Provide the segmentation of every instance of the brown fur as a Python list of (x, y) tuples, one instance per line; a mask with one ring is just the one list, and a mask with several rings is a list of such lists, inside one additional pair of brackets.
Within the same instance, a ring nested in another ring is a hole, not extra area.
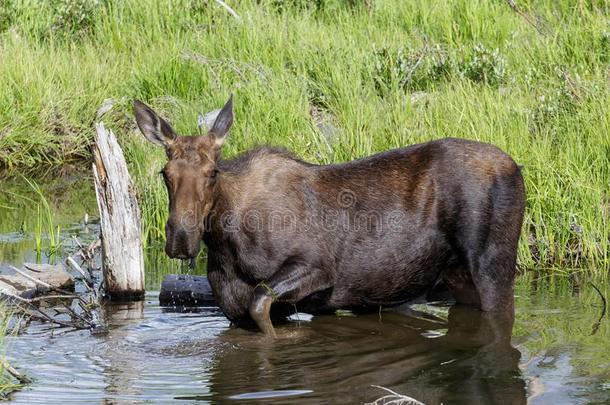
[(457, 301), (476, 305), (486, 311), (512, 310), (517, 244), (522, 222), (525, 198), (523, 182), (519, 169), (510, 157), (492, 145), (458, 139), (445, 139), (393, 150), (344, 164), (318, 166), (301, 161), (284, 150), (265, 148), (254, 149), (233, 160), (220, 160), (220, 150), (232, 118), (231, 101), (224, 107), (209, 135), (200, 137), (176, 137), (168, 124), (165, 133), (162, 119), (140, 106), (139, 125), (149, 139), (166, 147), (169, 160), (164, 170), (170, 196), (170, 218), (168, 222), (166, 252), (172, 257), (188, 258), (196, 256), (202, 239), (208, 247), (208, 276), (216, 298), (229, 319), (241, 324), (253, 320), (267, 334), (274, 335), (269, 315), (281, 318), (296, 307), (309, 312), (331, 311), (338, 308), (364, 309), (401, 303), (426, 293), (443, 280)]

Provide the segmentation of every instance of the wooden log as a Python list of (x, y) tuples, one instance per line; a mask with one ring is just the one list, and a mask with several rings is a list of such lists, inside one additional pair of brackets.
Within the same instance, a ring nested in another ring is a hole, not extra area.
[(205, 276), (177, 275), (166, 275), (162, 283), (159, 298), (160, 304), (164, 306), (217, 306), (216, 302), (213, 296), (210, 284)]
[(22, 283), (16, 284), (11, 279), (7, 280), (5, 277), (11, 278), (15, 276), (0, 276), (0, 300), (17, 296), (21, 298), (28, 299), (34, 298), (36, 295), (36, 287), (33, 282), (26, 285)]
[(11, 269), (12, 274), (0, 274), (0, 296), (3, 294), (9, 296), (15, 295), (27, 299), (31, 299), (35, 297), (50, 293), (55, 289), (74, 291), (74, 281), (71, 275), (66, 271), (62, 265), (24, 263), (24, 269), (17, 269), (9, 265), (7, 269)]
[(102, 263), (106, 293), (110, 299), (117, 300), (142, 299), (144, 294), (144, 262), (141, 238), (141, 223), (140, 212), (133, 186), (122, 151), (113, 133), (105, 129), (103, 123), (95, 123), (96, 133), (93, 151), (94, 159), (93, 168), (95, 189), (100, 216), (102, 249)]

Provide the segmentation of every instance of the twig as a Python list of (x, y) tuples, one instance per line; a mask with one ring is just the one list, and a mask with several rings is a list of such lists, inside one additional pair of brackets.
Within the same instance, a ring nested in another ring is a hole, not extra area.
[(223, 1), (221, 0), (215, 0), (217, 4), (223, 7), (228, 12), (236, 19), (239, 21), (241, 20), (240, 16), (229, 6)]
[[(50, 316), (32, 303), (49, 297), (41, 297), (34, 299), (27, 299), (5, 292), (3, 294), (23, 303), (28, 305), (30, 309), (41, 315), (45, 319), (49, 322), (52, 323), (77, 329), (93, 329), (99, 326), (96, 321), (99, 319), (96, 314), (89, 315), (92, 320), (87, 319), (75, 311), (63, 302), (62, 305), (68, 312), (72, 319), (77, 319), (82, 323), (74, 322), (70, 323), (58, 320)], [(31, 277), (13, 266), (10, 266), (16, 271), (23, 276), (34, 282), (39, 284), (52, 290), (60, 292), (63, 296), (54, 296), (57, 297), (72, 297), (77, 300), (78, 304), (85, 313), (89, 313), (94, 310), (89, 310), (85, 307), (86, 303), (83, 298), (77, 295), (73, 295), (61, 289), (52, 286), (44, 282)], [(92, 291), (97, 298), (96, 290), (92, 290)], [(22, 308), (23, 312), (30, 313)]]
[(72, 257), (67, 257), (66, 262), (70, 267), (76, 271), (83, 277), (83, 281), (85, 286), (90, 293), (94, 294), (97, 298), (97, 293), (93, 287), (93, 283), (91, 279)]
[(82, 249), (78, 252), (85, 261), (89, 263), (94, 259), (95, 255), (95, 251), (101, 247), (101, 239), (97, 239), (97, 240), (93, 242), (86, 247), (83, 247), (81, 243), (80, 242), (78, 243), (81, 248)]
[(43, 296), (37, 297), (29, 299), (28, 302), (32, 303), (35, 302), (48, 300), (55, 299), (75, 299), (79, 297), (76, 295), (45, 295)]
[(27, 270), (37, 273), (41, 273), (41, 271), (34, 268), (30, 266), (27, 265), (29, 264), (23, 264), (23, 265)]
[[(400, 404), (421, 405), (425, 405), (425, 404), (415, 399), (403, 394), (400, 394), (390, 389), (381, 386), (375, 385), (371, 385), (372, 387), (380, 389), (385, 391), (390, 394), (377, 399), (373, 402), (364, 405), (372, 405), (393, 404), (391, 403)], [(387, 402), (386, 400), (391, 400)]]
[(66, 262), (69, 266), (80, 274), (81, 274), (84, 279), (87, 280), (88, 278), (88, 276), (86, 274), (82, 269), (71, 256), (66, 259)]
[(591, 282), (590, 283), (594, 289), (599, 295), (602, 301), (602, 312), (598, 320), (593, 324), (592, 329), (591, 336), (596, 334), (598, 330), (602, 320), (606, 314), (607, 306), (606, 298), (605, 297), (596, 285)]
[[(86, 247), (83, 246), (77, 238), (73, 236), (73, 238), (80, 248), (80, 250), (74, 255), (68, 258), (66, 262), (69, 266), (82, 275), (85, 286), (89, 292), (93, 294), (95, 300), (99, 301), (99, 294), (94, 284), (94, 276), (92, 272), (93, 265), (92, 262), (95, 256), (95, 252), (101, 245), (101, 240), (98, 239), (90, 244)], [(83, 260), (83, 264), (87, 262), (88, 276), (74, 258), (76, 255), (80, 255)]]
[(514, 11), (522, 17), (528, 23), (533, 27), (534, 27), (539, 34), (544, 36), (545, 34), (541, 28), (533, 21), (532, 21), (530, 17), (518, 7), (514, 0), (506, 0), (507, 3), (511, 8)]
[(9, 297), (18, 301), (26, 303), (30, 303), (30, 300), (16, 295), (10, 293), (6, 291), (2, 291), (0, 294), (1, 295), (7, 297)]
[(74, 242), (78, 245), (80, 250), (83, 250), (84, 248), (84, 247), (77, 237), (74, 235), (72, 235), (72, 238)]
[[(96, 325), (92, 322), (91, 321), (86, 319), (75, 311), (69, 306), (64, 303), (62, 303), (63, 307), (68, 311), (72, 318), (73, 317), (79, 319), (84, 324), (89, 326), (89, 328), (94, 328)], [(79, 305), (82, 309), (83, 307), (80, 301), (79, 300)], [(87, 310), (83, 312), (87, 313)]]
[[(58, 320), (53, 318), (48, 315), (33, 304), (31, 303), (27, 303), (30, 307), (34, 309), (37, 313), (41, 315), (43, 319), (47, 320), (48, 322), (75, 329), (87, 329), (87, 327), (83, 327), (79, 325)], [(30, 312), (22, 308), (20, 308), (21, 310), (29, 316), (32, 316)]]

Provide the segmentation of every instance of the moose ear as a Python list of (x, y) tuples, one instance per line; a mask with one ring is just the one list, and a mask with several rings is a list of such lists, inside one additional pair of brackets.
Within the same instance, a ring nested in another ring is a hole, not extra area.
[(227, 102), (224, 106), (220, 111), (217, 116), (212, 127), (209, 132), (209, 135), (213, 137), (215, 141), (215, 145), (218, 147), (221, 147), (227, 137), (229, 131), (232, 125), (233, 121), (233, 95), (231, 95)]
[(138, 100), (134, 100), (134, 105), (136, 120), (139, 128), (145, 137), (151, 142), (161, 146), (167, 147), (176, 139), (177, 135), (168, 123), (154, 112), (150, 107)]

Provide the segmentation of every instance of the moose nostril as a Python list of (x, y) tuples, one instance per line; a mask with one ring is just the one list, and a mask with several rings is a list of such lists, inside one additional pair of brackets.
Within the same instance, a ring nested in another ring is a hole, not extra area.
[(167, 235), (165, 251), (167, 255), (172, 258), (181, 259), (186, 259), (194, 257), (197, 253), (193, 248), (192, 244), (193, 240), (191, 239), (192, 235), (188, 232), (180, 227), (176, 228), (169, 221), (166, 226), (166, 237)]
[(187, 246), (188, 242), (188, 236), (187, 232), (183, 230), (179, 230), (176, 234), (175, 238), (178, 246)]

